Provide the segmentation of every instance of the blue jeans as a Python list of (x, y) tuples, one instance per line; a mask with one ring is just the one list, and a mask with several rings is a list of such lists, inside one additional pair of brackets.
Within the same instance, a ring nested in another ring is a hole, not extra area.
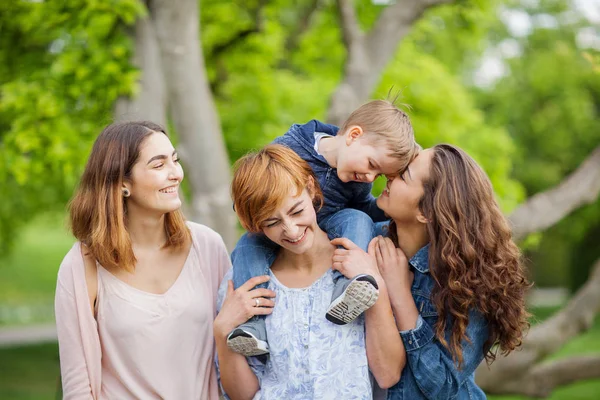
[[(279, 247), (262, 234), (246, 234), (241, 237), (232, 253), (233, 277), (233, 282), (236, 289), (252, 277), (269, 274), (269, 269), (275, 259)], [(328, 234), (329, 239), (344, 237), (349, 239), (361, 248), (366, 251), (369, 243), (376, 233), (380, 232), (382, 224), (387, 224), (387, 222), (374, 224), (371, 218), (364, 212), (348, 208), (339, 211), (323, 219), (318, 225)], [(347, 279), (338, 271), (334, 271), (334, 280)], [(267, 287), (266, 282), (256, 287)]]

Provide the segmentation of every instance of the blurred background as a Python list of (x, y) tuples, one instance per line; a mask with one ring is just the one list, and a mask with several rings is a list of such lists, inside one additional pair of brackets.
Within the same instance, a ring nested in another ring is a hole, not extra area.
[(93, 142), (103, 127), (116, 120), (147, 119), (166, 125), (183, 159), (187, 218), (217, 228), (231, 248), (240, 232), (227, 197), (231, 163), (248, 150), (260, 147), (286, 131), (292, 123), (303, 123), (314, 118), (338, 124), (355, 108), (370, 99), (397, 95), (412, 118), (417, 140), (424, 148), (443, 141), (458, 145), (474, 156), (489, 174), (504, 212), (511, 219), (534, 286), (529, 299), (533, 325), (522, 350), (479, 370), (476, 378), (492, 399), (523, 399), (548, 396), (552, 399), (598, 399), (600, 388), (600, 146), (600, 0), (183, 0), (16, 0), (0, 4), (0, 399), (51, 399), (59, 396), (59, 364), (53, 316), (53, 299), (58, 266), (74, 241), (66, 223), (66, 205), (75, 188)]

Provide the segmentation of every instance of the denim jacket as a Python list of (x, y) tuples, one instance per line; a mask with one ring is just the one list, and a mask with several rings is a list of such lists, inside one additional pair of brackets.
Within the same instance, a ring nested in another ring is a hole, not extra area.
[(295, 124), (282, 136), (275, 139), (273, 143), (287, 146), (296, 153), (310, 165), (318, 181), (324, 196), (324, 205), (316, 214), (320, 225), (327, 218), (339, 211), (346, 208), (353, 208), (364, 212), (376, 222), (387, 220), (384, 214), (376, 205), (376, 199), (371, 195), (372, 184), (361, 182), (342, 182), (338, 177), (336, 169), (329, 166), (325, 158), (316, 152), (314, 148), (315, 142), (314, 132), (320, 132), (335, 136), (339, 128), (316, 120), (312, 120), (303, 125)]
[[(481, 314), (474, 310), (469, 313), (469, 322), (466, 332), (471, 342), (462, 341), (463, 361), (462, 369), (460, 371), (453, 361), (450, 353), (438, 340), (435, 335), (434, 325), (439, 317), (431, 299), (431, 293), (435, 282), (429, 272), (429, 245), (425, 245), (408, 261), (415, 275), (411, 291), (419, 313), (416, 329), (400, 332), (406, 350), (407, 364), (404, 369), (399, 383), (388, 390), (387, 400), (440, 399), (486, 399), (485, 393), (474, 383), (474, 371), (484, 358), (483, 346), (488, 337), (488, 324)], [(450, 338), (450, 330), (446, 331), (446, 340)]]

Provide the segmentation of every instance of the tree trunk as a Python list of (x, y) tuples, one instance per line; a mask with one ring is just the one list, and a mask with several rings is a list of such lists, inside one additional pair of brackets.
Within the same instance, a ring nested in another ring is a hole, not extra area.
[(185, 164), (187, 175), (193, 192), (192, 218), (211, 227), (220, 233), (230, 250), (237, 239), (236, 222), (229, 193), (230, 167), (219, 119), (207, 79), (203, 54), (201, 49), (198, 0), (150, 0), (150, 16), (154, 22), (161, 54), (162, 66), (168, 90), (170, 114), (180, 141), (180, 153)]
[(545, 229), (553, 225), (584, 204), (590, 204), (597, 200), (600, 193), (600, 146), (598, 146), (575, 171), (563, 180), (559, 185), (544, 192), (534, 195), (512, 212), (509, 218), (513, 225), (513, 235), (516, 239), (520, 239), (531, 233)]
[(132, 62), (140, 71), (137, 94), (130, 98), (119, 98), (115, 105), (115, 121), (149, 120), (165, 127), (167, 120), (166, 116), (167, 96), (163, 73), (161, 66), (161, 59), (155, 30), (148, 16), (138, 19), (130, 34), (135, 43), (134, 55)]
[[(595, 317), (600, 310), (600, 259), (595, 264), (592, 272), (587, 282), (573, 297), (566, 306), (546, 321), (533, 327), (524, 340), (521, 348), (506, 357), (499, 357), (489, 368), (483, 363), (477, 370), (476, 381), (487, 393), (504, 394), (522, 394), (530, 396), (545, 396), (555, 387), (564, 384), (573, 382), (577, 379), (587, 379), (591, 377), (600, 378), (599, 364), (597, 360), (584, 359), (580, 358), (561, 360), (546, 364), (542, 363), (546, 357), (552, 354), (570, 340), (591, 327)], [(580, 373), (570, 372), (567, 376), (565, 369), (569, 366), (576, 366), (580, 367), (585, 366), (595, 366), (595, 370)]]
[(399, 1), (383, 10), (371, 31), (366, 36), (359, 28), (353, 5), (351, 0), (337, 0), (342, 30), (342, 34), (347, 53), (347, 58), (344, 68), (344, 78), (331, 97), (327, 118), (330, 123), (341, 125), (352, 111), (368, 100), (378, 82), (385, 67), (394, 55), (399, 44), (415, 23), (427, 9), (440, 4), (452, 2), (454, 0), (409, 0)]

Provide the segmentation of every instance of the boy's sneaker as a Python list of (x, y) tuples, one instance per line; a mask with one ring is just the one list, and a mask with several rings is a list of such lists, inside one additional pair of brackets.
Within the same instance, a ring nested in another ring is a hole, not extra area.
[(376, 302), (379, 293), (377, 283), (373, 277), (365, 274), (361, 274), (350, 280), (340, 279), (336, 282), (334, 289), (331, 303), (326, 314), (327, 320), (339, 325), (343, 325), (351, 322), (358, 316), (371, 307)]
[(227, 338), (227, 346), (233, 351), (241, 354), (245, 356), (255, 356), (264, 355), (269, 353), (269, 347), (267, 341), (266, 328), (264, 318), (259, 319), (253, 318), (239, 326), (230, 333)]

